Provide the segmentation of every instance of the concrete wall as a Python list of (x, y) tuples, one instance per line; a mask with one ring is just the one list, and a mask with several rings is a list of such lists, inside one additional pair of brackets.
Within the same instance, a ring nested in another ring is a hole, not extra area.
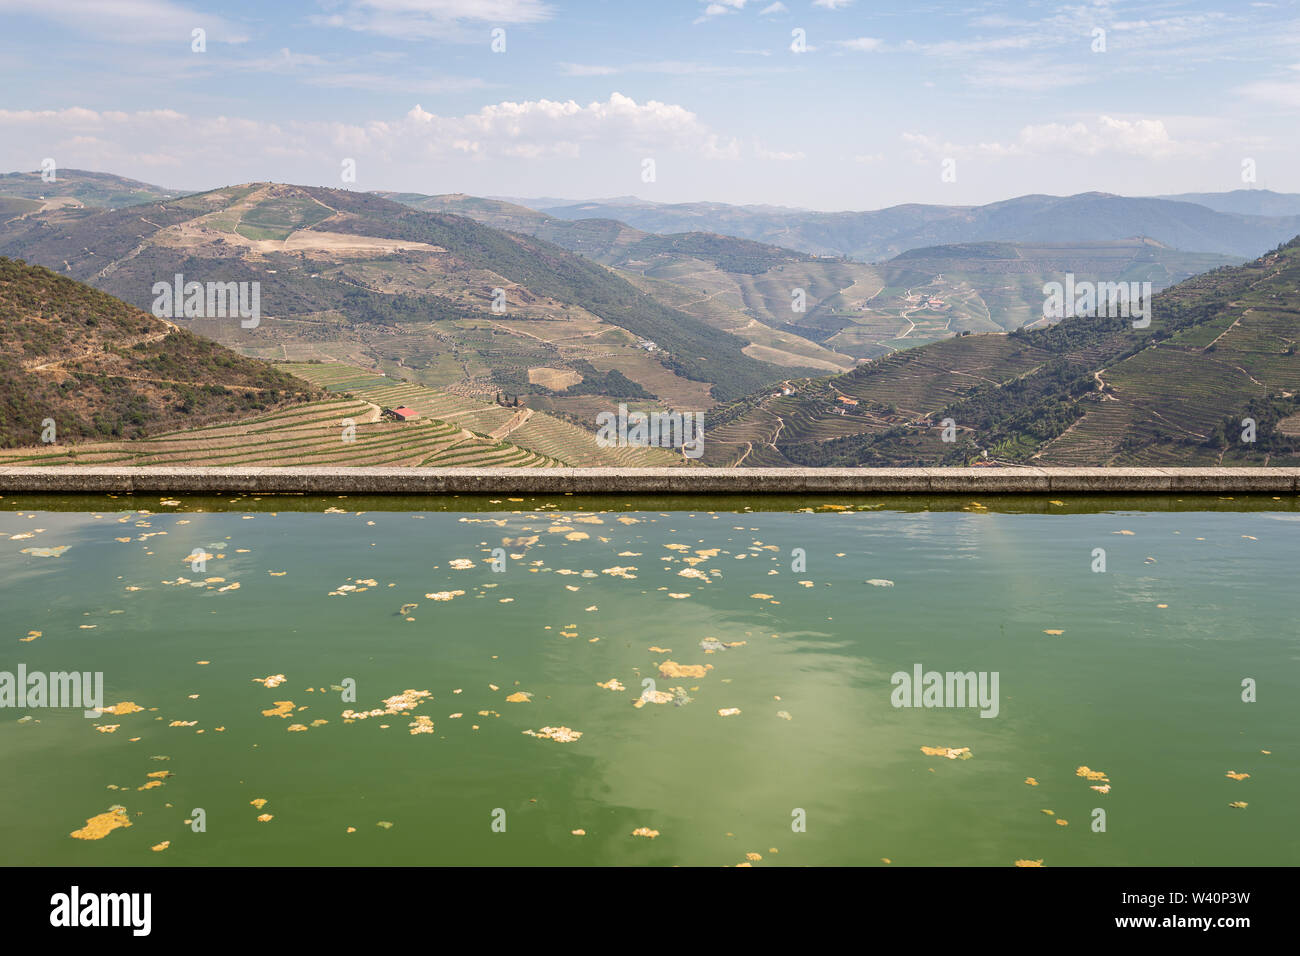
[(650, 469), (595, 468), (561, 469), (322, 468), (308, 467), (250, 468), (53, 466), (49, 467), (0, 467), (0, 493), (238, 493), (405, 494), (638, 494), (892, 494), (1100, 493), (1265, 493), (1277, 495), (1300, 491), (1300, 468), (969, 468), (749, 469), (666, 468)]

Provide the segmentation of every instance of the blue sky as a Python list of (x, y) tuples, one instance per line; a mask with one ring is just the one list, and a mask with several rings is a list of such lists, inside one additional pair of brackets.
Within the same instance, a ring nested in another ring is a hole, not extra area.
[[(627, 195), (668, 202), (707, 200), (842, 209), (876, 208), (903, 202), (980, 203), (1033, 192), (1062, 194), (1098, 190), (1134, 195), (1256, 187), (1300, 192), (1300, 8), (1295, 0), (1213, 5), (1196, 2), (876, 2), (841, 0), (600, 2), (593, 0), (314, 0), (208, 3), (194, 0), (0, 0), (0, 170), (35, 169), (47, 156), (63, 167), (101, 169), (175, 188), (192, 189), (256, 180), (437, 193), (585, 198)], [(344, 160), (355, 160), (356, 182), (341, 180)], [(206, 50), (193, 51), (193, 29), (205, 30)], [(493, 51), (493, 30), (504, 31), (504, 51)], [(1242, 181), (1245, 162), (1253, 162), (1254, 182)]]

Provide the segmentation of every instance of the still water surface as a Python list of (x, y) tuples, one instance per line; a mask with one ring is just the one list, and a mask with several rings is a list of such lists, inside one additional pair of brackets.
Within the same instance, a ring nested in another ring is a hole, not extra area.
[[(760, 512), (735, 499), (165, 499), (8, 497), (0, 503), (0, 671), (103, 671), (105, 705), (133, 702), (143, 710), (88, 719), (75, 709), (0, 709), (0, 860), (9, 865), (407, 864), (899, 865), (1294, 865), (1300, 862), (1300, 764), (1296, 559), (1300, 552), (1300, 511), (1292, 499), (1081, 499), (1058, 505), (1040, 499), (768, 499)], [(973, 707), (895, 708), (891, 674), (924, 670), (997, 674), (996, 718)], [(132, 824), (90, 841), (69, 834), (118, 805)], [(369, 711), (407, 690), (428, 691), (414, 709), (349, 721), (344, 711)], [(570, 743), (529, 735), (547, 726), (580, 732)], [(660, 675), (663, 663), (706, 668), (704, 677)], [(669, 702), (635, 706), (648, 678)], [(921, 748), (970, 748), (968, 760), (925, 754)], [(1257, 682), (1257, 703), (1242, 702), (1245, 679)], [(212, 555), (199, 571), (189, 561), (195, 549)], [(1106, 784), (1077, 775), (1081, 766), (1103, 773)], [(207, 830), (186, 824), (201, 807)]]

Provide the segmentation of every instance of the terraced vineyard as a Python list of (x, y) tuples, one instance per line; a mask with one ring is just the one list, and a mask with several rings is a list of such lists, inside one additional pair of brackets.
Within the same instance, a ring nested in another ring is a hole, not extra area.
[[(1252, 263), (1212, 270), (1155, 295), (1150, 326), (1133, 327), (1126, 319), (1073, 317), (1053, 326), (1010, 333), (964, 335), (893, 355), (829, 379), (791, 381), (794, 396), (768, 391), (711, 411), (710, 437), (724, 446), (710, 450), (709, 464), (910, 465), (1030, 462), (1066, 466), (1288, 465), (1300, 459), (1300, 364), (1296, 359), (1300, 310), (1300, 242), (1298, 238)], [(943, 443), (943, 419), (951, 419), (955, 429)]]
[(506, 442), (476, 436), (451, 423), (430, 418), (404, 423), (379, 421), (379, 407), (360, 399), (334, 399), (296, 407), (258, 418), (171, 433), (140, 440), (14, 450), (0, 454), (0, 465), (101, 465), (158, 466), (171, 465), (272, 467), (318, 465), (359, 466), (434, 466), (537, 467), (558, 465), (557, 461)]
[[(408, 406), (424, 417), (445, 421), (478, 436), (505, 441), (557, 466), (588, 467), (665, 467), (684, 463), (683, 456), (668, 449), (633, 447), (600, 448), (593, 433), (549, 414), (524, 407), (507, 408), (340, 364), (324, 363), (320, 364), (289, 364), (281, 367), (334, 393), (345, 393), (381, 407)], [(490, 464), (475, 457), (464, 459), (456, 455), (427, 463), (436, 465)]]

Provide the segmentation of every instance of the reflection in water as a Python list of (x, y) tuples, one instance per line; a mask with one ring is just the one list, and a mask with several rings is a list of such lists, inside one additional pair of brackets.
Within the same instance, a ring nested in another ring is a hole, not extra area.
[[(584, 502), (451, 502), (409, 511), (370, 510), (359, 500), (274, 499), (244, 511), (196, 511), (212, 502), (92, 512), (0, 511), (0, 569), (11, 638), (0, 669), (101, 671), (112, 710), (110, 723), (62, 710), (0, 710), (0, 756), (11, 775), (0, 800), (0, 836), (10, 862), (138, 864), (799, 864), (996, 865), (1296, 863), (1300, 854), (1288, 815), (1300, 786), (1294, 629), (1289, 598), (1296, 546), (1278, 502), (1270, 510), (1068, 511), (1023, 499), (1011, 514), (961, 503), (966, 510), (909, 512), (875, 500), (829, 509), (798, 501), (787, 511), (583, 510)], [(996, 677), (996, 717), (982, 719), (979, 706), (894, 706), (892, 674), (917, 670)], [(95, 819), (114, 823), (95, 839), (70, 839)], [(1242, 679), (1261, 682), (1258, 703), (1242, 703)], [(200, 572), (186, 563), (196, 548), (211, 555)], [(1094, 549), (1106, 549), (1106, 573), (1092, 572)], [(1100, 784), (1078, 769), (1106, 767)]]

